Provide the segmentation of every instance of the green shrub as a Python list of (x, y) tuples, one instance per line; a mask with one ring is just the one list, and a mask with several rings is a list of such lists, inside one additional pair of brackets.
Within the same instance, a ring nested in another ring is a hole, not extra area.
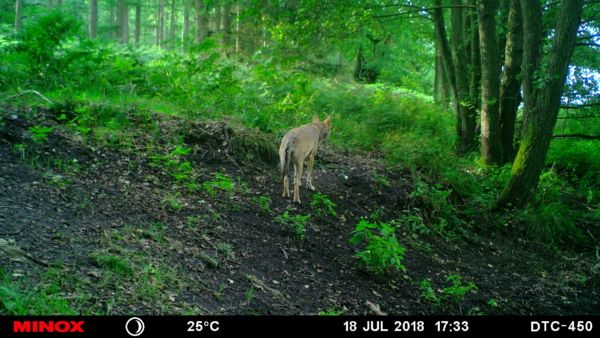
[(174, 180), (183, 184), (191, 191), (194, 191), (198, 188), (194, 181), (194, 175), (192, 166), (189, 161), (182, 161), (181, 157), (190, 154), (191, 150), (187, 147), (178, 145), (173, 148), (175, 149), (164, 155), (154, 155), (150, 156), (150, 166), (157, 167), (162, 167), (166, 169)]
[(472, 282), (470, 282), (466, 285), (463, 284), (460, 276), (456, 274), (451, 274), (447, 276), (446, 280), (452, 283), (451, 285), (442, 289), (439, 293), (429, 280), (425, 279), (420, 281), (419, 285), (421, 292), (421, 297), (427, 301), (436, 305), (440, 305), (443, 301), (458, 304), (462, 303), (467, 294), (473, 290), (477, 290), (477, 286)]
[(215, 178), (209, 181), (202, 182), (202, 186), (203, 190), (207, 192), (210, 196), (215, 197), (218, 191), (222, 191), (229, 192), (233, 191), (234, 187), (234, 182), (230, 177), (218, 172), (214, 174)]
[(40, 144), (45, 143), (48, 139), (48, 135), (53, 131), (53, 127), (45, 127), (37, 125), (36, 126), (30, 127), (29, 130), (32, 139), (35, 143)]
[(18, 50), (24, 54), (26, 58), (32, 80), (36, 80), (45, 85), (55, 84), (59, 78), (59, 75), (65, 66), (70, 62), (69, 55), (57, 52), (68, 39), (72, 38), (79, 32), (80, 24), (75, 18), (58, 11), (53, 11), (41, 16), (36, 20), (25, 26), (21, 36), (21, 42), (19, 45)]
[(318, 193), (314, 193), (311, 197), (311, 206), (315, 209), (315, 213), (321, 217), (325, 217), (329, 215), (335, 217), (337, 216), (336, 207), (337, 205), (329, 199), (326, 195)]
[(116, 255), (103, 252), (91, 252), (90, 257), (97, 265), (101, 267), (122, 275), (128, 275), (128, 276), (133, 274), (133, 269), (128, 261), (124, 258)]
[(258, 206), (260, 210), (266, 213), (268, 213), (272, 210), (270, 208), (271, 200), (269, 196), (258, 196), (254, 199)]
[(22, 286), (12, 280), (8, 274), (4, 270), (0, 269), (0, 315), (77, 315), (78, 313), (71, 306), (62, 292), (60, 283), (61, 281), (54, 277), (55, 269), (50, 270), (44, 274), (44, 282), (29, 290), (24, 290)]
[(421, 297), (430, 303), (439, 304), (441, 303), (441, 298), (437, 293), (429, 280), (423, 279), (419, 284), (421, 292)]
[(306, 226), (310, 219), (311, 215), (307, 214), (308, 215), (293, 215), (295, 216), (290, 215), (288, 211), (286, 211), (281, 215), (276, 217), (276, 221), (281, 224), (286, 228), (292, 230), (295, 234), (297, 239), (301, 242), (305, 239), (306, 235)]
[(406, 271), (406, 267), (402, 263), (404, 256), (405, 249), (399, 244), (395, 235), (396, 228), (384, 223), (374, 224), (363, 219), (357, 225), (350, 240), (350, 244), (357, 245), (364, 244), (365, 248), (355, 254), (360, 260), (362, 265), (370, 272), (376, 274), (382, 274), (394, 269), (401, 271)]
[(451, 274), (447, 276), (447, 281), (451, 281), (452, 285), (443, 289), (444, 295), (448, 297), (452, 301), (456, 303), (461, 303), (464, 299), (467, 293), (478, 288), (473, 282), (469, 282), (467, 285), (463, 285), (460, 276), (456, 274)]

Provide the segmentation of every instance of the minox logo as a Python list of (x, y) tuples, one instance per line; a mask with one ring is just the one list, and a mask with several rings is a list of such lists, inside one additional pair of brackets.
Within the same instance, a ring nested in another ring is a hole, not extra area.
[(44, 320), (26, 320), (24, 321), (13, 321), (13, 332), (16, 333), (84, 333), (83, 325), (86, 321), (71, 321), (61, 320), (57, 321), (51, 320), (46, 321)]

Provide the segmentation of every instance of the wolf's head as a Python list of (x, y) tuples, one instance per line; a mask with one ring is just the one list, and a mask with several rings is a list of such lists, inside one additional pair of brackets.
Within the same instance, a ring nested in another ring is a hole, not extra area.
[(327, 141), (331, 128), (331, 116), (327, 117), (324, 121), (321, 121), (318, 116), (314, 115), (312, 122), (319, 125), (321, 127), (320, 130), (321, 130), (320, 139), (322, 141)]

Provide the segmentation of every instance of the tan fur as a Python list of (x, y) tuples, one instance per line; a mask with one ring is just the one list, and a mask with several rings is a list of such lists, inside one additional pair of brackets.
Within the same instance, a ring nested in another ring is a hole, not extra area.
[(307, 158), (307, 172), (306, 183), (307, 189), (314, 191), (315, 187), (312, 183), (312, 177), (314, 165), (314, 160), (320, 143), (327, 140), (331, 126), (331, 118), (329, 117), (322, 122), (315, 116), (312, 123), (301, 126), (290, 131), (283, 137), (279, 150), (281, 175), (283, 180), (283, 197), (290, 197), (288, 174), (290, 162), (294, 164), (294, 194), (293, 201), (301, 204), (299, 190), (301, 182), (303, 171), (304, 162)]

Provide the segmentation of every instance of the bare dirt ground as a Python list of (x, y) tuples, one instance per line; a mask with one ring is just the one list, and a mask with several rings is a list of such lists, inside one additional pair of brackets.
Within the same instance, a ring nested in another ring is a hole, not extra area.
[[(52, 287), (54, 295), (65, 299), (78, 314), (313, 314), (330, 310), (351, 314), (372, 314), (367, 302), (375, 304), (385, 313), (403, 315), (446, 314), (600, 314), (598, 281), (590, 276), (596, 259), (592, 253), (556, 252), (524, 240), (485, 230), (485, 224), (469, 229), (469, 235), (454, 239), (414, 233), (401, 225), (397, 232), (398, 241), (406, 248), (404, 264), (408, 270), (375, 277), (361, 269), (355, 254), (358, 248), (348, 243), (355, 226), (362, 217), (372, 217), (375, 212), (381, 220), (395, 219), (416, 202), (409, 196), (413, 188), (409, 173), (387, 171), (378, 157), (335, 153), (327, 148), (320, 153), (314, 179), (317, 191), (327, 195), (336, 205), (337, 215), (318, 215), (316, 208), (310, 205), (311, 193), (302, 189), (302, 205), (292, 205), (291, 200), (282, 198), (277, 166), (269, 156), (236, 156), (235, 131), (218, 123), (190, 123), (165, 118), (158, 124), (162, 135), (180, 133), (192, 153), (183, 157), (191, 162), (199, 184), (214, 179), (217, 172), (231, 178), (234, 188), (211, 193), (202, 189), (192, 192), (182, 189), (163, 168), (152, 165), (146, 141), (142, 137), (126, 149), (90, 141), (52, 121), (46, 113), (5, 107), (0, 128), (0, 239), (21, 251), (6, 251), (0, 257), (0, 265), (24, 291)], [(459, 302), (444, 299), (437, 305), (423, 298), (419, 282), (429, 278), (436, 294), (449, 285), (446, 276), (457, 273), (465, 283), (472, 282), (478, 287)], [(301, 240), (278, 220), (285, 211), (292, 215), (311, 215), (306, 225), (306, 238)], [(56, 126), (44, 144), (34, 144), (29, 137), (28, 128), (41, 122)], [(14, 144), (25, 144), (25, 151)]]

